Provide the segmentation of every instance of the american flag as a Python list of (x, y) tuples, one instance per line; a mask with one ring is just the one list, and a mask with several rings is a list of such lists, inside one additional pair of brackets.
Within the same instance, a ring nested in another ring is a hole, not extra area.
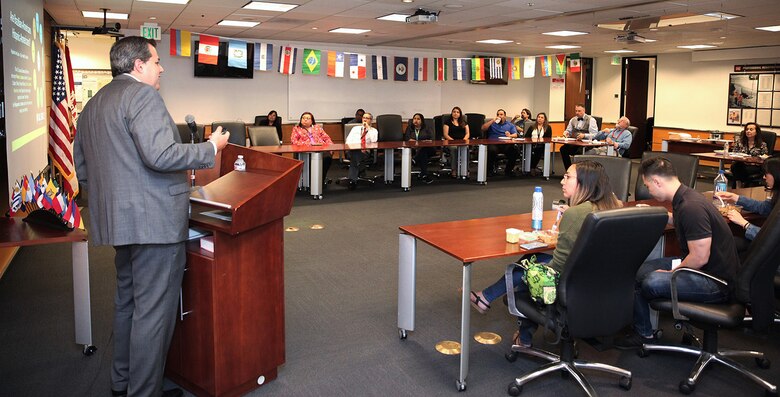
[(56, 59), (53, 72), (52, 97), (49, 124), (49, 146), (48, 151), (54, 165), (59, 171), (63, 179), (63, 187), (70, 197), (74, 197), (79, 190), (73, 159), (72, 140), (71, 131), (73, 124), (68, 98), (68, 88), (65, 81), (65, 69), (68, 65), (64, 65), (64, 50), (54, 42), (51, 55)]

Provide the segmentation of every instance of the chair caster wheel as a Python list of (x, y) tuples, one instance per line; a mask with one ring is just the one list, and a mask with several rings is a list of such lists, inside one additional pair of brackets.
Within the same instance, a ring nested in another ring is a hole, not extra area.
[(313, 198), (311, 199), (317, 200), (321, 200), (323, 196), (321, 195), (315, 195), (311, 197)]
[(696, 385), (688, 380), (685, 380), (680, 382), (679, 387), (679, 391), (683, 394), (688, 395), (692, 393), (695, 389)]
[(405, 192), (409, 192), (410, 190), (410, 188), (402, 188), (402, 191)]
[(518, 385), (514, 382), (513, 382), (509, 384), (508, 389), (507, 391), (510, 396), (519, 396), (522, 391), (522, 386)]
[(771, 365), (771, 361), (769, 359), (765, 358), (755, 358), (755, 361), (758, 367), (762, 369), (769, 369)]
[(637, 351), (637, 355), (641, 358), (644, 358), (648, 356), (649, 356), (649, 351), (643, 348), (641, 348)]
[(622, 376), (619, 381), (619, 385), (622, 389), (627, 390), (627, 391), (631, 389), (632, 385), (632, 377)]
[(399, 329), (399, 338), (402, 340), (406, 340), (408, 335), (407, 332), (407, 330), (403, 329)]
[(456, 381), (456, 386), (458, 391), (461, 392), (465, 391), (466, 389), (466, 382)]
[(83, 349), (83, 355), (86, 356), (92, 356), (97, 350), (97, 348), (93, 345), (85, 345)]
[(517, 352), (511, 351), (513, 352), (506, 353), (505, 356), (506, 360), (510, 362), (515, 362), (517, 359), (519, 355), (519, 352)]

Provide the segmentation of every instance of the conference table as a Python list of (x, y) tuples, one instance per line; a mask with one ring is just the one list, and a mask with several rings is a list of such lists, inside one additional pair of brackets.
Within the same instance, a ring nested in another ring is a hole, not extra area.
[(718, 161), (719, 165), (719, 170), (724, 170), (724, 163), (742, 162), (751, 165), (761, 166), (765, 160), (761, 157), (749, 156), (742, 156), (738, 154), (730, 153), (725, 154), (721, 151), (719, 152), (691, 153), (692, 155), (697, 157), (701, 160), (705, 160)]
[(75, 342), (83, 346), (83, 354), (92, 355), (96, 350), (92, 343), (91, 311), (88, 252), (88, 233), (84, 230), (79, 229), (69, 230), (62, 230), (55, 228), (24, 221), (18, 217), (0, 217), (0, 247), (18, 247), (64, 243), (71, 242), (72, 273), (74, 312)]
[[(417, 259), (417, 241), (421, 241), (455, 258), (462, 266), (461, 328), (460, 339), (461, 348), (458, 379), (455, 384), (458, 390), (465, 390), (469, 368), (470, 334), (470, 299), (472, 266), (475, 262), (483, 260), (508, 257), (515, 259), (523, 255), (553, 250), (555, 245), (532, 250), (525, 250), (518, 244), (506, 243), (506, 228), (515, 228), (523, 230), (531, 230), (531, 213), (504, 216), (416, 225), (399, 226), (399, 249), (398, 313), (397, 322), (400, 339), (406, 339), (409, 331), (415, 331), (415, 298)], [(674, 229), (667, 225), (667, 230), (651, 253), (650, 258), (660, 257), (664, 254), (666, 242), (670, 240), (667, 232)], [(557, 210), (550, 210), (543, 213), (543, 225), (549, 227), (556, 221)], [(631, 205), (641, 204), (662, 206), (671, 211), (671, 203), (662, 203), (655, 200), (646, 200), (629, 204)]]
[(467, 179), (469, 174), (468, 168), (469, 149), (473, 146), (478, 146), (477, 183), (484, 186), (487, 182), (487, 145), (522, 145), (524, 153), (523, 170), (529, 173), (532, 145), (541, 143), (545, 146), (542, 177), (549, 179), (551, 172), (552, 164), (550, 146), (553, 141), (549, 138), (536, 139), (526, 138), (508, 139), (431, 140), (415, 141), (387, 141), (363, 144), (337, 144), (306, 146), (292, 145), (252, 146), (251, 149), (276, 154), (291, 154), (305, 163), (299, 184), (299, 189), (308, 190), (312, 198), (316, 200), (322, 199), (322, 171), (322, 152), (360, 150), (384, 150), (384, 180), (387, 185), (395, 181), (395, 171), (394, 150), (401, 150), (401, 190), (408, 191), (412, 188), (412, 149), (428, 147), (448, 147), (459, 153), (456, 174), (460, 179)]

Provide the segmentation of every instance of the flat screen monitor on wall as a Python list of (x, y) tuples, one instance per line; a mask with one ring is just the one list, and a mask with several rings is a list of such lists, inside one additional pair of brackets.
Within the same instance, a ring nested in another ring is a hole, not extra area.
[(194, 77), (210, 77), (233, 78), (253, 78), (254, 45), (251, 43), (247, 43), (246, 55), (247, 53), (247, 68), (238, 68), (228, 66), (228, 43), (224, 42), (219, 42), (218, 61), (218, 65), (204, 64), (198, 62), (198, 51), (199, 41), (195, 41), (194, 47), (195, 51), (194, 62)]

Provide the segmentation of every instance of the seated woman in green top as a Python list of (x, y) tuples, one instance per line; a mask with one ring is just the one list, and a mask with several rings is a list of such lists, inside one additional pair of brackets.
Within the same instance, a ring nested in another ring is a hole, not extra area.
[[(622, 207), (621, 203), (614, 194), (607, 175), (602, 165), (593, 161), (587, 160), (570, 165), (561, 182), (563, 195), (569, 202), (570, 207), (565, 210), (561, 219), (557, 243), (552, 255), (537, 255), (537, 260), (547, 262), (547, 265), (559, 272), (562, 271), (586, 216), (591, 212)], [(490, 303), (496, 299), (506, 294), (506, 282), (504, 276), (492, 285), (479, 292), (471, 291), (471, 301), (474, 308), (483, 314), (490, 309)], [(531, 346), (533, 333), (538, 325), (526, 321), (521, 325), (520, 338), (520, 343), (525, 346)], [(518, 267), (513, 274), (513, 280), (517, 293), (528, 294), (528, 288), (522, 280), (525, 271)]]

